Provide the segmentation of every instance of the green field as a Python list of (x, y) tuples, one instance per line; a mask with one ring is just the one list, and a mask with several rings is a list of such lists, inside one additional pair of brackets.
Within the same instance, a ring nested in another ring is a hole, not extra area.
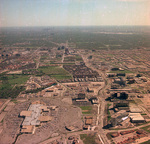
[(19, 84), (17, 85), (23, 84), (30, 78), (26, 75), (9, 75), (8, 78), (8, 82), (12, 85)]
[(71, 79), (72, 77), (66, 70), (58, 66), (49, 66), (45, 67), (40, 67), (38, 70), (42, 72), (43, 72), (43, 74), (49, 75), (49, 76), (58, 80), (67, 79)]
[(111, 71), (108, 73), (134, 73), (128, 70), (124, 70), (122, 71), (118, 70), (116, 71)]
[(21, 84), (25, 84), (29, 77), (26, 75), (1, 75), (0, 78), (2, 81), (0, 87), (0, 98), (7, 98), (11, 97), (12, 98), (16, 98), (21, 91), (25, 90), (23, 86), (21, 86)]
[(82, 112), (82, 114), (91, 114), (92, 108), (92, 106), (81, 106), (79, 107), (83, 110), (89, 110), (86, 112)]

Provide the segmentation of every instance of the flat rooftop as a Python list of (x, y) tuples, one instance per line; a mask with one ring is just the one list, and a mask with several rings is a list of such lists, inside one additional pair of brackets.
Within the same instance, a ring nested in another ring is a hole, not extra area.
[(130, 113), (129, 115), (133, 122), (134, 121), (144, 121), (145, 120), (140, 113)]
[(50, 116), (41, 116), (37, 119), (41, 122), (46, 122), (52, 120), (52, 117)]
[(20, 114), (20, 116), (26, 116), (24, 117), (28, 116), (31, 116), (32, 112), (33, 111), (22, 111)]
[(28, 126), (22, 126), (21, 133), (34, 133), (35, 127), (35, 126), (30, 125)]
[(32, 114), (30, 116), (26, 116), (22, 124), (23, 126), (26, 125), (40, 125), (40, 120), (38, 120), (38, 119), (41, 114), (41, 108), (40, 107), (44, 105), (42, 104), (31, 104), (28, 110), (28, 111), (32, 111)]

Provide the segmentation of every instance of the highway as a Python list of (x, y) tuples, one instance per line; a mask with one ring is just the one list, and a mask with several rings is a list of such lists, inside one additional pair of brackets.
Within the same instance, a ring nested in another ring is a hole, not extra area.
[(103, 123), (105, 112), (104, 114), (106, 102), (105, 101), (106, 95), (105, 97), (106, 89), (108, 89), (109, 85), (106, 79), (105, 73), (103, 73), (103, 72), (92, 67), (88, 62), (87, 58), (83, 55), (80, 54), (84, 61), (86, 66), (92, 69), (93, 70), (98, 72), (100, 76), (102, 76), (104, 82), (104, 86), (100, 89), (98, 93), (99, 105), (100, 105), (99, 108), (98, 112), (97, 117), (98, 122), (95, 123), (98, 123), (98, 136), (101, 142), (101, 143), (106, 144), (110, 144), (110, 141), (107, 139), (105, 130), (103, 128)]

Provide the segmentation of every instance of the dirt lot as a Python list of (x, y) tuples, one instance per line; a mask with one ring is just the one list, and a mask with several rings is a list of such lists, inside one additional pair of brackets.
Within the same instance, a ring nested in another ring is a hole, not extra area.
[(2, 112), (0, 115), (0, 123), (2, 121), (5, 116), (7, 112)]
[(7, 100), (1, 99), (0, 100), (0, 109), (2, 106), (6, 101)]

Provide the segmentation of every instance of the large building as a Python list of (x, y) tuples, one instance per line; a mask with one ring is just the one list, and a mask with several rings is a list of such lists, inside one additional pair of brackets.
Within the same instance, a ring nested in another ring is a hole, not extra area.
[(127, 118), (128, 118), (128, 112), (124, 111), (126, 110), (122, 110), (118, 112), (112, 116), (111, 120), (111, 124), (112, 126), (116, 126), (122, 122)]
[(49, 116), (43, 116), (44, 111), (45, 112), (49, 112), (50, 110), (46, 104), (42, 102), (38, 101), (36, 101), (34, 102), (29, 106), (28, 111), (22, 111), (19, 116), (22, 117), (24, 117), (24, 120), (21, 126), (21, 133), (28, 133), (32, 134), (36, 131), (35, 130), (36, 127), (41, 125), (41, 123), (47, 122), (51, 120), (53, 118)]
[(145, 120), (140, 113), (131, 113), (129, 114), (131, 121), (131, 122), (136, 123), (141, 123), (145, 122)]

